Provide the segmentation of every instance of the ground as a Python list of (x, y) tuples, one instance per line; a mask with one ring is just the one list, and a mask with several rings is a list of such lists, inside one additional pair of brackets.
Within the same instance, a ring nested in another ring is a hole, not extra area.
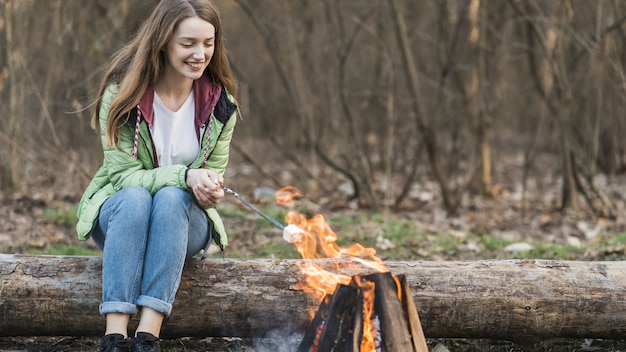
[[(589, 352), (594, 351), (599, 352), (626, 351), (626, 341), (602, 340), (562, 340), (546, 341), (534, 344), (517, 344), (508, 341), (494, 340), (447, 339), (428, 339), (428, 347), (431, 352), (536, 352)], [(173, 340), (166, 340), (162, 342), (162, 351), (223, 352), (292, 352), (297, 349), (299, 341), (295, 340), (223, 338), (210, 338), (198, 339), (185, 338)], [(97, 351), (98, 338), (53, 337), (0, 338), (0, 351), (28, 352), (93, 351)]]

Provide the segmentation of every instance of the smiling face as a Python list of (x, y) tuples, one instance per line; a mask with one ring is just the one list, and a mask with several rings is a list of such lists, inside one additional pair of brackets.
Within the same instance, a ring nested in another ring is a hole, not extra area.
[(172, 78), (196, 80), (201, 77), (204, 71), (207, 67), (213, 55), (215, 47), (215, 27), (210, 23), (198, 17), (189, 17), (178, 24), (178, 25), (165, 48), (166, 63), (165, 68), (165, 76)]

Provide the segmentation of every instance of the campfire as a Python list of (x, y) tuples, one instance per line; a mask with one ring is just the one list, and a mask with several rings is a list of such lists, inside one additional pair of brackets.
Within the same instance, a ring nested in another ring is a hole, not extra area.
[[(333, 272), (324, 269), (313, 261), (304, 261), (296, 263), (303, 274), (294, 288), (305, 292), (320, 302), (317, 312), (311, 312), (312, 320), (298, 348), (298, 352), (352, 351), (371, 352), (381, 351), (390, 352), (428, 352), (417, 310), (404, 277), (392, 275), (374, 249), (355, 244), (347, 248), (342, 248), (337, 245), (337, 235), (329, 226), (321, 213), (309, 218), (295, 211), (289, 211), (285, 217), (289, 226), (296, 226), (299, 231), (286, 234), (287, 240), (294, 245), (303, 259), (314, 259), (329, 258), (337, 260), (337, 271)], [(304, 196), (296, 189), (289, 186), (279, 189), (276, 193), (276, 202), (288, 206), (294, 205), (294, 200)], [(341, 274), (348, 271), (361, 273), (352, 276)], [(370, 273), (362, 273), (364, 269)]]

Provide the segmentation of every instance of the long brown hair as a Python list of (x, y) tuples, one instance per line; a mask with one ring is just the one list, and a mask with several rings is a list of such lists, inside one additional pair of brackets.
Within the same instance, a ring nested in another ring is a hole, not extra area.
[(231, 70), (224, 45), (223, 32), (219, 11), (210, 0), (161, 0), (155, 8), (149, 18), (143, 23), (133, 39), (113, 55), (106, 68), (98, 92), (95, 110), (91, 123), (92, 127), (97, 130), (99, 125), (99, 113), (103, 95), (108, 85), (117, 82), (118, 90), (108, 112), (106, 128), (106, 139), (109, 146), (116, 145), (119, 141), (119, 128), (124, 121), (120, 121), (128, 116), (129, 112), (138, 104), (144, 92), (150, 83), (154, 83), (161, 75), (166, 65), (164, 49), (180, 22), (191, 17), (198, 17), (212, 24), (215, 28), (214, 54), (208, 66), (212, 77), (222, 83), (229, 93), (236, 98), (237, 94), (237, 85)]

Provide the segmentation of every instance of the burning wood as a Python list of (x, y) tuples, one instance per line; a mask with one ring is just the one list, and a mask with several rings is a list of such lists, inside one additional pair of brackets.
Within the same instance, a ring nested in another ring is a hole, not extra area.
[[(378, 351), (395, 352), (427, 352), (428, 350), (417, 311), (404, 276), (397, 277), (391, 274), (382, 261), (377, 257), (374, 249), (355, 244), (347, 248), (341, 248), (336, 244), (337, 236), (320, 214), (308, 219), (301, 214), (292, 211), (287, 214), (286, 219), (290, 226), (296, 228), (298, 232), (285, 231), (283, 236), (295, 245), (296, 249), (304, 259), (335, 258), (359, 266), (364, 266), (377, 272), (373, 274), (349, 276), (325, 270), (314, 264), (304, 261), (297, 264), (304, 276), (294, 288), (302, 290), (320, 301), (320, 305), (311, 322), (297, 352), (353, 351), (372, 352)], [(277, 190), (276, 202), (280, 204), (293, 204), (293, 198), (302, 196), (294, 187)], [(337, 272), (347, 269), (339, 267)]]
[(353, 277), (349, 285), (338, 285), (334, 294), (326, 296), (322, 302), (299, 347), (297, 352), (342, 351), (355, 351), (424, 352), (428, 351), (417, 312), (404, 277), (396, 277), (388, 272)]

